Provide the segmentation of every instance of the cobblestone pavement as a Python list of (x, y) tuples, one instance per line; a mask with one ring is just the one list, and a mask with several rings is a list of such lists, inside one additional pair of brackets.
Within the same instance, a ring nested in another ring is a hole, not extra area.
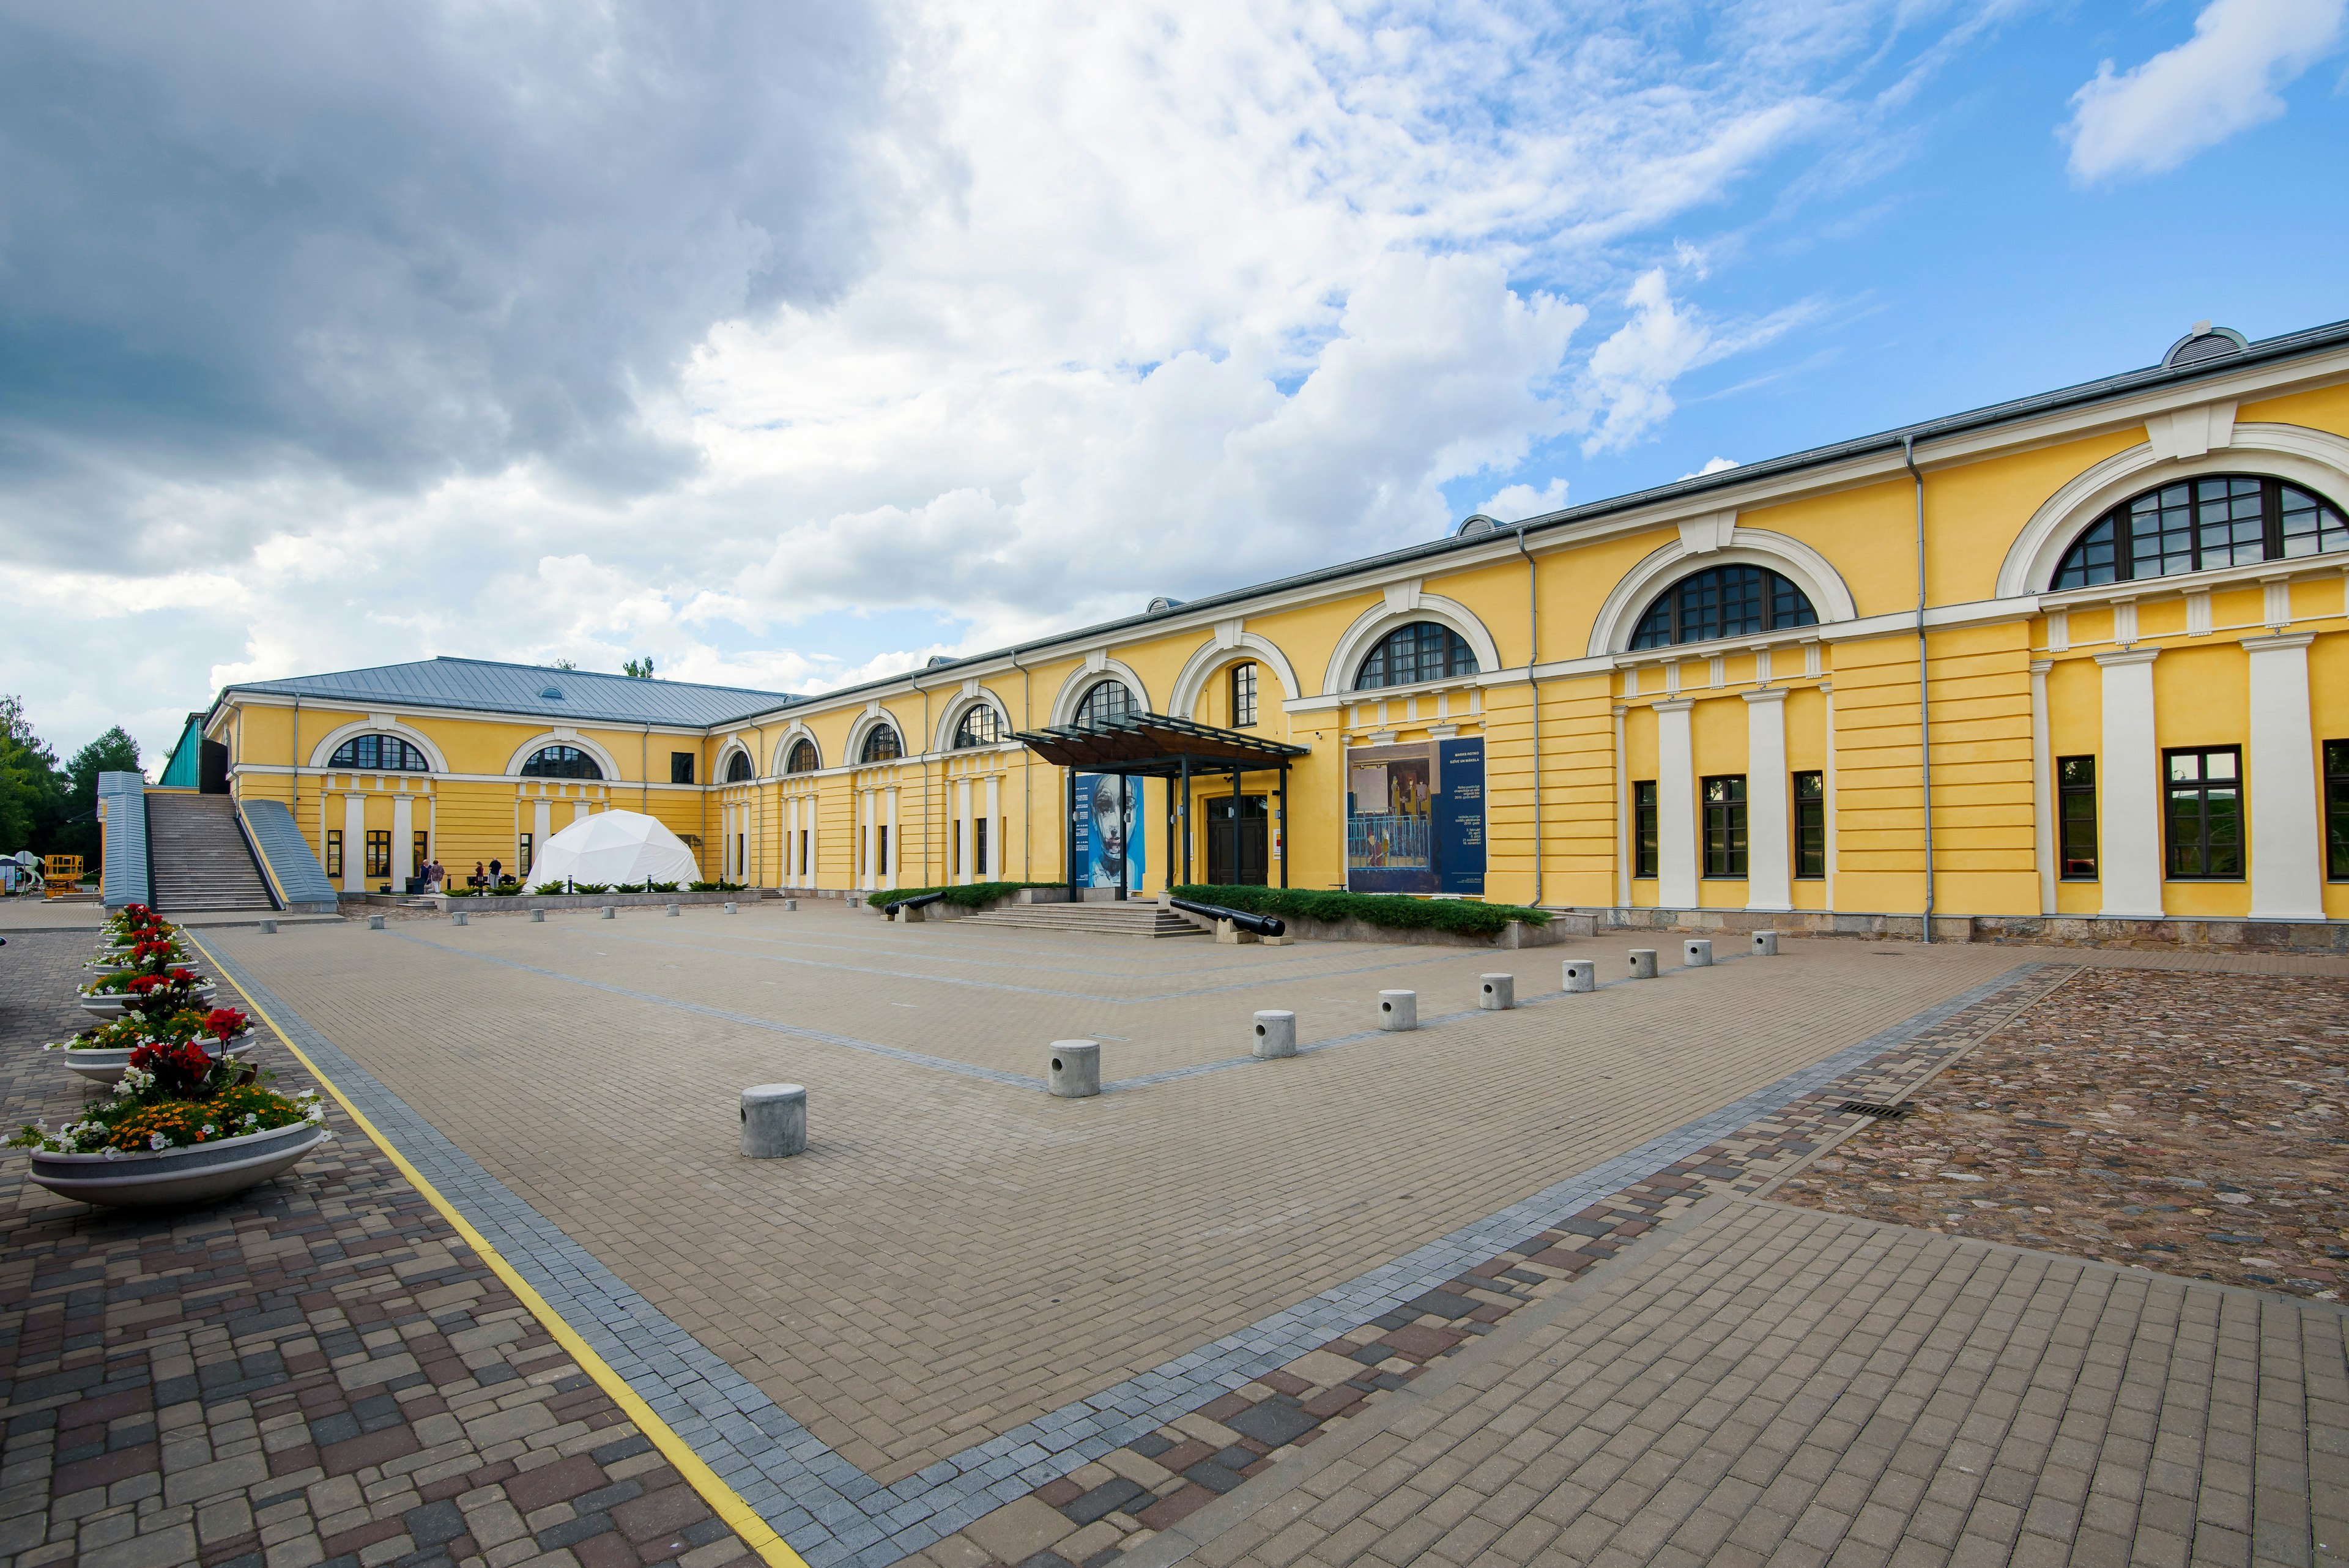
[[(140, 1217), (57, 1199), (26, 1181), (20, 1157), (0, 1157), (0, 1560), (13, 1565), (76, 1563), (86, 1568), (619, 1568), (667, 1561), (698, 1568), (757, 1560), (378, 1149), (335, 1112), (337, 1137), (289, 1174), (226, 1203)], [(0, 1081), (10, 1122), (67, 1115), (82, 1103), (83, 1087), (36, 1048), (84, 1022), (67, 1001), (89, 947), (86, 935), (17, 935), (0, 954)], [(265, 1037), (254, 1057), (291, 1089), (312, 1082), (282, 1045)]]
[(1787, 1184), (1780, 1195), (1796, 1204), (2335, 1301), (2349, 1256), (2349, 981), (2324, 977), (2145, 973), (2077, 971), (2056, 996), (2020, 1016), (1912, 1099), (1914, 1115), (1867, 1127)]
[(1429, 1563), (1783, 1564), (2340, 1563), (2349, 1541), (2349, 1382), (2340, 1308), (1738, 1198), (1725, 1198), (1645, 1243), (1651, 1250), (1525, 1314), (1362, 1421), (1223, 1497), (1122, 1559), (1120, 1568)]

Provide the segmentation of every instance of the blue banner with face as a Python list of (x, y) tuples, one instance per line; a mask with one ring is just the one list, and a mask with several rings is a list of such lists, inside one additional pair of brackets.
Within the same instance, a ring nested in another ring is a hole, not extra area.
[(1116, 888), (1123, 882), (1129, 892), (1141, 890), (1145, 867), (1146, 843), (1138, 827), (1144, 781), (1117, 775), (1079, 774), (1072, 857), (1081, 886)]

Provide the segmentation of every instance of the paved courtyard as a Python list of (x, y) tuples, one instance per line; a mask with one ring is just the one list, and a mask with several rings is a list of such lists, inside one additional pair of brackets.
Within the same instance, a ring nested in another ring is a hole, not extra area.
[[(2213, 1419), (2181, 1526), (2166, 1502), (2090, 1532), (2043, 1509), (2037, 1531), (2066, 1552), (2309, 1562), (2342, 1544), (2305, 1499), (2349, 1445), (2338, 1386), (2343, 1313), (2260, 1294), (1804, 1211), (1765, 1189), (1864, 1123), (1841, 1104), (1907, 1093), (2055, 994), (2081, 968), (2349, 976), (2341, 960), (1789, 940), (1783, 954), (1557, 995), (1563, 956), (1590, 954), (1610, 982), (1636, 944), (1630, 934), (1519, 952), (1307, 942), (1281, 949), (897, 924), (824, 903), (205, 931), (204, 945), (273, 1018), (692, 1449), (812, 1563), (1689, 1559), (1728, 1553), (1685, 1532), (1693, 1511), (1738, 1512), (1762, 1432), (1791, 1455), (1875, 1441), (1918, 1412), (1997, 1407), (1941, 1365), (1929, 1393), (1850, 1420), (1821, 1397), (1812, 1358), (1913, 1393), (1928, 1346), (1955, 1335), (2001, 1367), (2045, 1310), (2181, 1348), (2162, 1364), (2163, 1410), (2247, 1398), (2251, 1426)], [(1497, 1529), (1487, 1456), (1424, 1471), (1411, 1508), (1330, 1505), (1344, 1456), (1491, 1409), (1492, 1387), (1538, 1417), (1495, 1416), (1493, 1440), (1554, 1468), (1623, 1450), (1616, 1428), (1652, 1424), (1659, 1443), (1695, 1407), (1748, 1410), (1700, 1446), (1724, 1468), (1666, 1446), (1625, 1461), (1655, 1484)], [(2011, 1500), (1986, 1482), (1958, 1527), (1912, 1499), (1843, 1511), (1841, 1534), (1779, 1492), (1785, 1530), (1747, 1529), (1742, 1550), (1940, 1561), (1982, 1550)], [(735, 1152), (737, 1091), (787, 1079), (811, 1086), (811, 1147), (789, 1161), (743, 1162)], [(1043, 1089), (1049, 1043), (1074, 1035), (1102, 1040), (1106, 1094), (1059, 1102)], [(1250, 1013), (1268, 1006), (1298, 1012), (1295, 1061), (1246, 1056)], [(603, 1546), (531, 1535), (531, 1552), (640, 1562), (665, 1547), (607, 1527)], [(1423, 1029), (1385, 1035), (1371, 1027), (1377, 991), (1419, 992)], [(2089, 1380), (2037, 1395), (2009, 1424), (2062, 1426)], [(1515, 975), (1521, 1007), (1475, 1010), (1476, 976)], [(682, 1552), (741, 1551), (704, 1507), (714, 1530)], [(2242, 1323), (2253, 1354), (2246, 1395), (2231, 1375)], [(1619, 1383), (1637, 1390), (1586, 1407), (1567, 1397)]]

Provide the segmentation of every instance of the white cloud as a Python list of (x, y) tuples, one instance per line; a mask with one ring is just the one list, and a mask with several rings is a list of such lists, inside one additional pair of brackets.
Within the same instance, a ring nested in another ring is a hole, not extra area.
[(1497, 491), (1477, 510), (1486, 515), (1505, 523), (1511, 523), (1563, 510), (1568, 503), (1568, 481), (1562, 477), (1553, 477), (1540, 491), (1526, 483), (1513, 484)]
[(2126, 72), (2116, 73), (2108, 59), (2074, 96), (2075, 116), (2062, 132), (2071, 140), (2071, 172), (2080, 183), (2167, 171), (2203, 150), (2286, 112), (2278, 90), (2342, 45), (2345, 0), (2213, 0), (2196, 18), (2194, 37)]
[(1741, 466), (1736, 461), (1716, 455), (1706, 462), (1698, 471), (1680, 476), (1684, 479), (1705, 476)]

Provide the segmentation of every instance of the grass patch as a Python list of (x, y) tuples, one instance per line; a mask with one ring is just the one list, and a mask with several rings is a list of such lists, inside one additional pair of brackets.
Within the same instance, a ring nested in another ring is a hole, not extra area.
[(1174, 889), (1176, 897), (1257, 914), (1333, 923), (1355, 920), (1387, 929), (1423, 929), (1484, 937), (1498, 935), (1513, 920), (1537, 926), (1547, 925), (1552, 917), (1547, 911), (1526, 907), (1421, 898), (1404, 895), (1360, 894), (1335, 890), (1285, 889), (1253, 886), (1185, 885)]

